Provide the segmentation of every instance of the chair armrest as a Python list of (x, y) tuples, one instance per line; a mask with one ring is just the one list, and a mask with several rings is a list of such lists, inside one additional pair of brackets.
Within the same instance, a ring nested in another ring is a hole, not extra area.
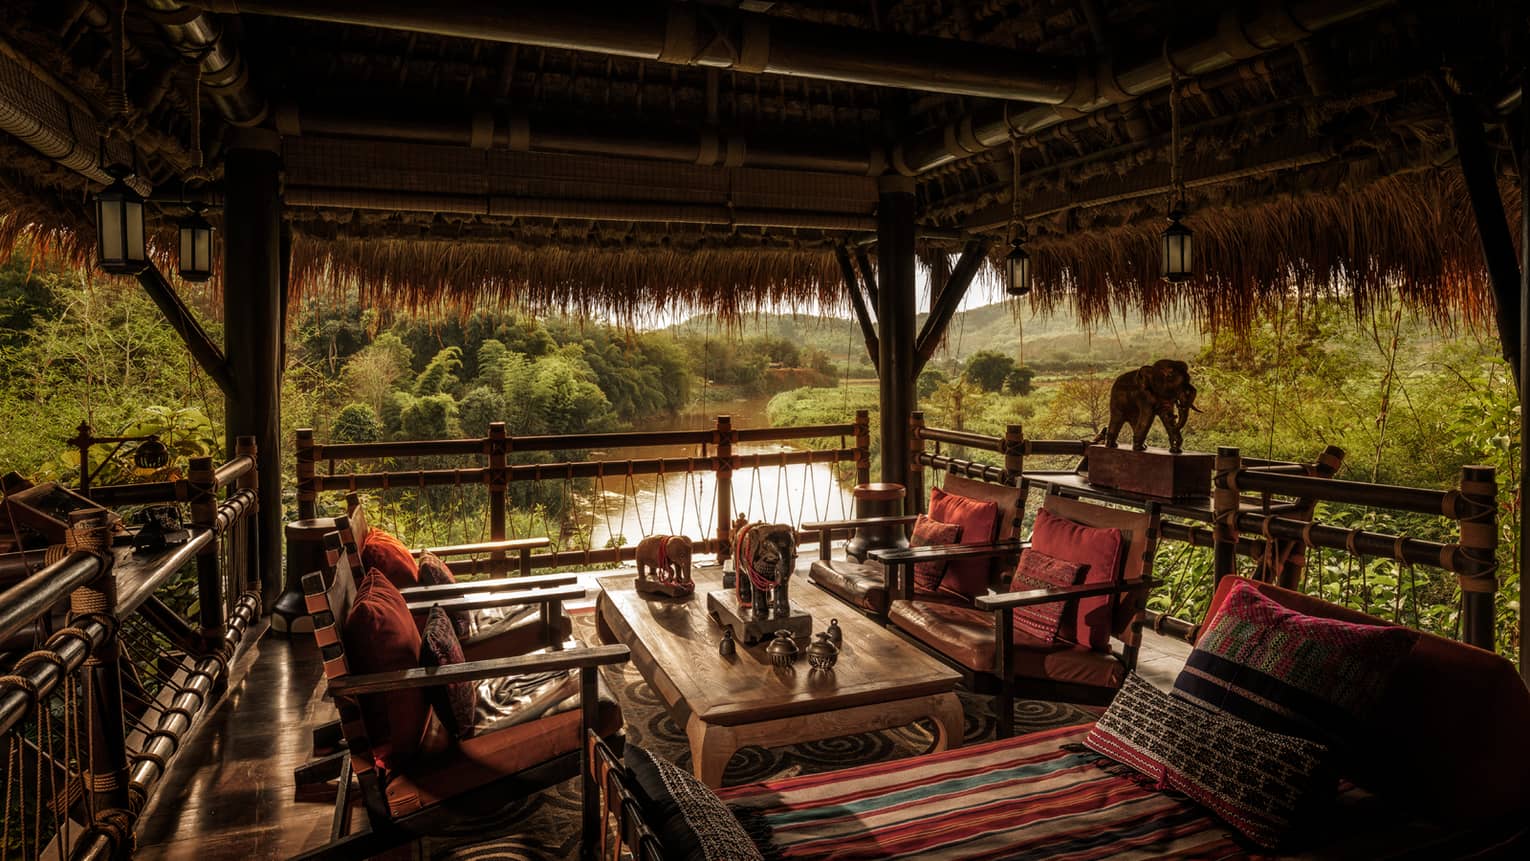
[(989, 544), (970, 544), (930, 545), (900, 549), (888, 548), (869, 550), (868, 556), (886, 565), (909, 565), (926, 562), (1001, 556), (1020, 553), (1028, 546), (1029, 542), (1011, 540)]
[(1098, 583), (978, 596), (974, 601), (975, 606), (982, 610), (1000, 611), (1007, 609), (1064, 601), (1070, 599), (1145, 591), (1155, 586), (1156, 582), (1148, 578), (1124, 583)]
[(801, 530), (805, 532), (817, 531), (821, 533), (828, 532), (840, 532), (867, 526), (888, 525), (900, 524), (905, 525), (914, 523), (917, 519), (917, 515), (890, 515), (886, 516), (833, 521), (808, 522), (802, 523)]
[(630, 649), (623, 644), (563, 650), (539, 654), (460, 663), (440, 667), (418, 668), (392, 672), (345, 676), (331, 681), (327, 687), (334, 696), (350, 696), (441, 685), (517, 675), (573, 669), (583, 669), (625, 663), (630, 659)]
[(442, 600), (418, 600), (407, 602), (408, 610), (423, 612), (437, 605), (447, 611), (469, 611), (496, 607), (551, 603), (581, 599), (586, 596), (586, 589), (578, 586), (560, 586), (546, 589), (464, 596)]
[(418, 557), (428, 552), (439, 557), (456, 556), (535, 549), (550, 546), (551, 542), (546, 536), (537, 538), (513, 539), (468, 544), (433, 547), (410, 551), (413, 556)]
[(541, 575), (526, 577), (497, 578), (428, 586), (407, 587), (399, 590), (407, 601), (438, 600), (476, 593), (511, 590), (520, 591), (577, 583), (577, 573)]

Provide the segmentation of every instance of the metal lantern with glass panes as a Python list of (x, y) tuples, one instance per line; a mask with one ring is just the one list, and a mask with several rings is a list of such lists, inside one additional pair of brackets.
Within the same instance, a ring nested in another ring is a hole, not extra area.
[(114, 179), (112, 184), (95, 195), (98, 241), (98, 265), (106, 272), (117, 274), (135, 274), (143, 270), (147, 264), (145, 236), (144, 198), (124, 181), (133, 174), (131, 170), (121, 165), (112, 165), (106, 170)]
[(1179, 221), (1185, 214), (1176, 208), (1169, 216), (1170, 224), (1162, 233), (1162, 247), (1161, 274), (1164, 279), (1173, 282), (1184, 281), (1193, 275), (1193, 232)]
[(212, 247), (213, 227), (202, 214), (203, 207), (199, 204), (193, 204), (189, 215), (179, 221), (179, 244), (178, 273), (182, 279), (193, 282), (206, 282), (212, 275)]
[(1028, 294), (1031, 288), (1030, 273), (1030, 257), (1024, 246), (1023, 234), (1011, 241), (1011, 250), (1005, 258), (1005, 271), (1007, 279), (1006, 293), (1011, 296), (1023, 296)]

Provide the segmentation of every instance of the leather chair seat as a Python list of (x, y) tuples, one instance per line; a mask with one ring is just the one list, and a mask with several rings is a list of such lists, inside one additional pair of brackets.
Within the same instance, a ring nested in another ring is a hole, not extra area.
[[(473, 633), (461, 641), (465, 660), (470, 661), (530, 653), (544, 647), (546, 643), (542, 629), (540, 614), (534, 605), (503, 608), (491, 608), (473, 613)], [(567, 614), (560, 614), (554, 621), (553, 637), (560, 641), (567, 639), (573, 630)]]
[[(390, 774), (386, 786), (386, 795), (392, 814), (399, 817), (454, 797), (495, 780), (542, 764), (561, 755), (578, 751), (583, 742), (576, 676), (573, 696), (557, 704), (554, 711), (537, 720), (507, 725), (503, 724), (455, 744), (442, 752), (418, 755), (406, 769)], [(620, 731), (623, 722), (621, 710), (602, 682), (594, 728), (599, 736), (610, 737)]]
[[(978, 672), (993, 673), (996, 667), (994, 613), (962, 605), (924, 600), (904, 601), (892, 602), (889, 612), (890, 623), (965, 667)], [(1011, 664), (1015, 678), (1031, 678), (1101, 687), (1119, 687), (1125, 676), (1125, 667), (1115, 655), (1065, 643), (1047, 644), (1016, 629), (1012, 641)]]
[(888, 607), (888, 596), (885, 567), (874, 561), (863, 562), (844, 560), (814, 561), (809, 569), (809, 580), (844, 601), (856, 607), (878, 614), (884, 614)]

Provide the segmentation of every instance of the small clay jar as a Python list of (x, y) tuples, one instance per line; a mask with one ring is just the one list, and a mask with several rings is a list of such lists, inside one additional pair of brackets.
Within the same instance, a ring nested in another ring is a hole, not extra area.
[(807, 647), (806, 652), (810, 666), (813, 670), (824, 671), (831, 670), (837, 661), (839, 650), (832, 642), (827, 631), (817, 634), (814, 642)]
[(829, 642), (835, 647), (836, 651), (843, 647), (843, 634), (842, 630), (838, 624), (837, 618), (831, 618), (829, 625), (825, 632)]
[(790, 667), (798, 657), (799, 651), (790, 631), (782, 629), (775, 632), (775, 638), (767, 645), (766, 652), (770, 657), (773, 664), (778, 667)]

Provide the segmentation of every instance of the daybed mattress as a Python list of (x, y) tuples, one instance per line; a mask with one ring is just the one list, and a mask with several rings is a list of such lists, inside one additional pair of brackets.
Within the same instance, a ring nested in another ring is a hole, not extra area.
[[(1101, 768), (1095, 755), (1078, 749), (1089, 724), (971, 746), (932, 755), (719, 790), (770, 859), (858, 859), (916, 858), (937, 861), (1022, 858), (1079, 861), (1103, 858), (1240, 858), (1254, 856), (1250, 847), (1197, 804)], [(1423, 824), (1398, 821), (1365, 792), (1346, 786), (1314, 845), (1290, 857), (1333, 858), (1421, 857), (1428, 858), (1466, 857), (1502, 847), (1501, 835), (1483, 832), (1449, 835)]]

